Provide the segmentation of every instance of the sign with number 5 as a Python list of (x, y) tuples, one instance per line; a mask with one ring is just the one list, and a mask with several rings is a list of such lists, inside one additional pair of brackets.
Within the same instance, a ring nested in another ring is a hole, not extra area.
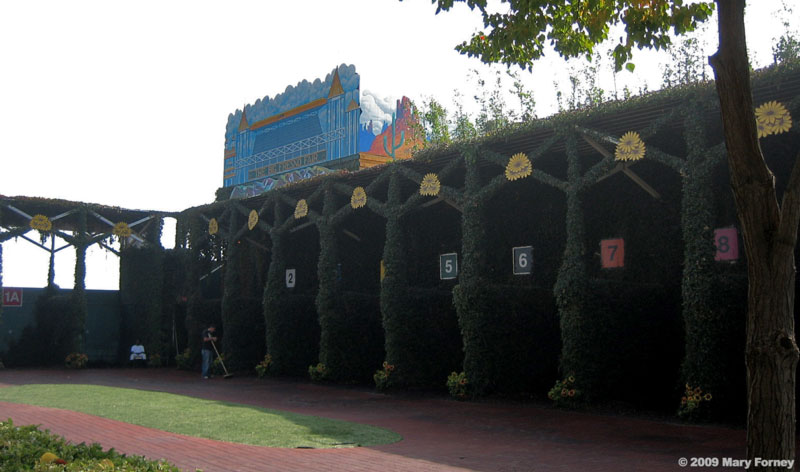
[(457, 253), (449, 253), (440, 255), (440, 279), (444, 280), (457, 278), (458, 272), (458, 264)]
[(601, 262), (603, 268), (619, 268), (624, 267), (624, 239), (620, 238), (612, 239), (601, 240), (600, 244), (601, 248)]

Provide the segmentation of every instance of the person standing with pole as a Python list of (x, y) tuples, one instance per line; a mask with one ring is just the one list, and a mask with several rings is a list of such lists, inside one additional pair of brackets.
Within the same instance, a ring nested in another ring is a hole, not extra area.
[(205, 330), (204, 330), (202, 335), (203, 341), (201, 352), (202, 356), (202, 379), (209, 379), (209, 372), (212, 360), (212, 356), (214, 348), (213, 343), (218, 340), (215, 334), (216, 327), (212, 324)]

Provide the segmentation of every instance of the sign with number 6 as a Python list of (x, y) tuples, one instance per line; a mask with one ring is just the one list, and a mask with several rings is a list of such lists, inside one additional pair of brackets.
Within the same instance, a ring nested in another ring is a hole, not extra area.
[(624, 267), (624, 239), (620, 238), (612, 239), (601, 240), (600, 244), (601, 248), (601, 263), (603, 268), (619, 268)]
[(527, 246), (523, 247), (515, 247), (512, 249), (513, 263), (513, 275), (528, 275), (532, 273), (533, 260), (533, 256), (532, 254), (533, 250), (532, 246)]

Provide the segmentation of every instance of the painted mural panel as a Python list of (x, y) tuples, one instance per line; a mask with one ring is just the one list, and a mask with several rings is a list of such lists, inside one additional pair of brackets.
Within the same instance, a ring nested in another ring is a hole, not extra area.
[(415, 118), (410, 100), (404, 96), (394, 108), (388, 100), (380, 98), (368, 91), (360, 93), (360, 78), (353, 66), (344, 64), (331, 71), (323, 80), (303, 81), (272, 98), (268, 96), (229, 115), (226, 131), (223, 180), (225, 187), (234, 187), (230, 198), (243, 198), (256, 195), (292, 182), (322, 174), (342, 166), (341, 162), (350, 162), (356, 169), (382, 163), (392, 159), (407, 159), (421, 141), (416, 135)]

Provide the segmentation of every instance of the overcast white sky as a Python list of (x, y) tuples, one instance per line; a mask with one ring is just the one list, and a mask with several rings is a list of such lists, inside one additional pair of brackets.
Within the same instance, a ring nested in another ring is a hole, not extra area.
[[(452, 50), (454, 46), (482, 27), (478, 16), (462, 5), (438, 16), (429, 0), (355, 0), (229, 1), (142, 0), (135, 2), (42, 0), (0, 3), (0, 195), (58, 198), (132, 208), (176, 211), (213, 201), (215, 190), (221, 185), (225, 125), (229, 113), (266, 95), (272, 96), (302, 80), (323, 79), (337, 64), (354, 64), (361, 77), (361, 89), (393, 101), (404, 94), (416, 100), (431, 96), (450, 107), (454, 88), (461, 90), (467, 110), (473, 109), (474, 82), (467, 79), (470, 68), (491, 74), (489, 68)], [(42, 287), (46, 281), (48, 254), (28, 243), (3, 244), (3, 285)], [(775, 14), (781, 7), (780, 0), (763, 0), (748, 11), (748, 42), (758, 65), (768, 65), (773, 37), (783, 29)], [(567, 65), (557, 57), (537, 65), (534, 75), (523, 74), (529, 88), (535, 90), (540, 116), (554, 112), (554, 78), (566, 78)], [(86, 280), (88, 288), (118, 288), (116, 257), (93, 249)], [(647, 81), (652, 89), (660, 85), (659, 57), (635, 56), (636, 74), (622, 73), (619, 80), (636, 86)], [(71, 288), (75, 252), (69, 249), (57, 254), (57, 284)], [(710, 28), (708, 53), (716, 50), (715, 22)]]

